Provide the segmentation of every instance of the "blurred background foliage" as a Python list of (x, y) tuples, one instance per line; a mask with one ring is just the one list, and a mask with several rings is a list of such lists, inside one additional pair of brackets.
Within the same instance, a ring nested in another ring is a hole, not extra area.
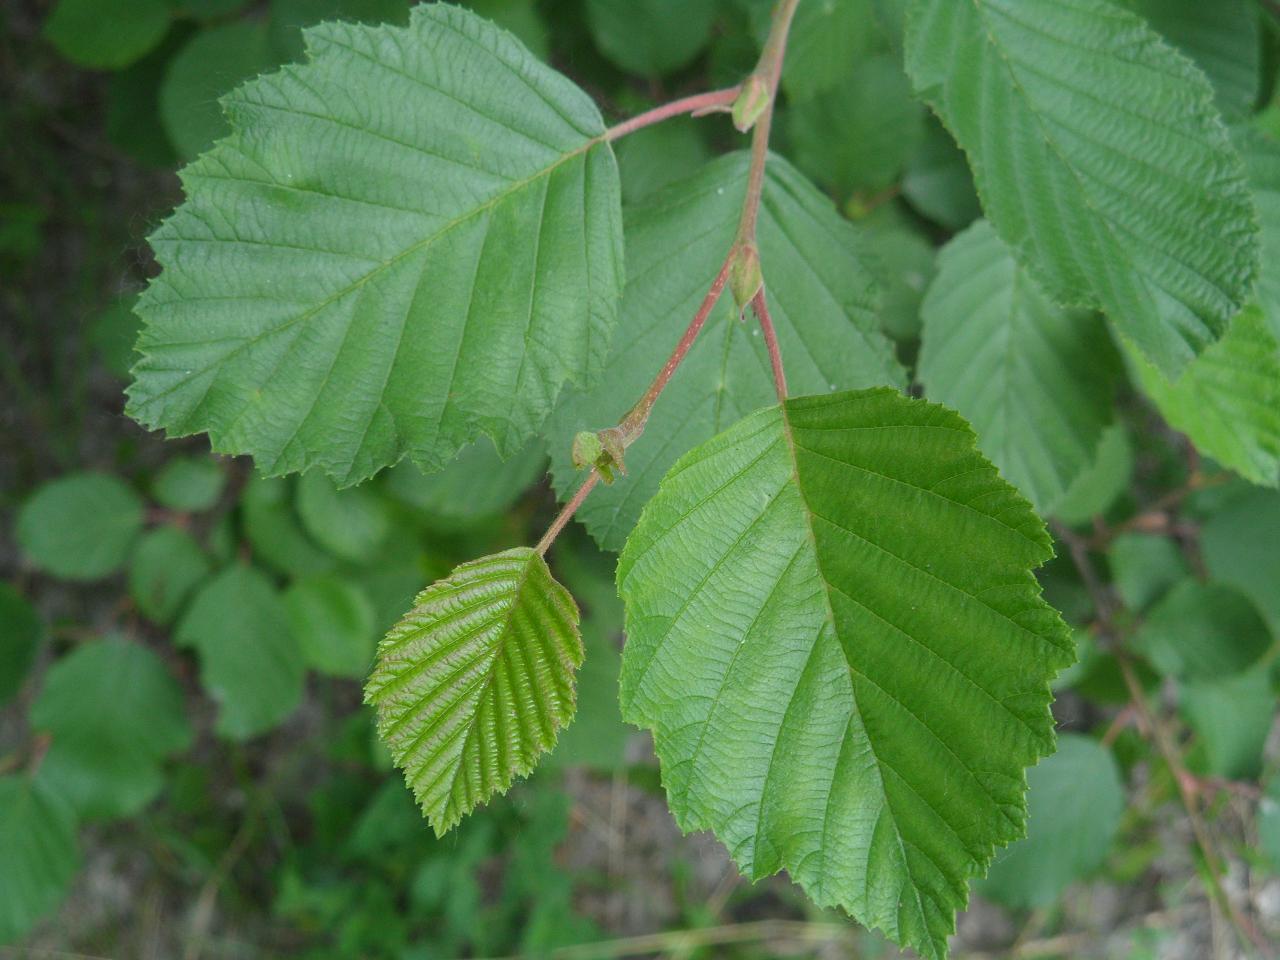
[[(403, 463), (360, 488), (338, 490), (319, 474), (265, 480), (246, 461), (211, 456), (200, 439), (163, 443), (119, 415), (137, 325), (130, 304), (153, 269), (144, 236), (181, 196), (174, 172), (226, 130), (215, 98), (241, 80), (303, 56), (302, 27), (326, 18), (403, 22), (405, 0), (7, 0), (0, 13), (0, 500), (0, 944), (0, 956), (145, 958), (340, 957), (418, 960), (467, 956), (895, 956), (879, 939), (809, 905), (783, 878), (749, 886), (709, 837), (681, 838), (668, 816), (648, 740), (620, 722), (616, 692), (622, 620), (608, 557), (577, 533), (558, 542), (552, 562), (583, 605), (587, 661), (579, 678), (579, 715), (536, 776), (435, 840), (376, 740), (359, 690), (376, 641), (422, 587), (461, 560), (534, 540), (556, 508), (545, 479), (547, 451), (534, 446), (504, 463), (482, 442), (434, 477)], [(1251, 487), (1204, 461), (1127, 389), (1119, 423), (1055, 511), (1063, 555), (1042, 572), (1048, 596), (1078, 626), (1082, 662), (1059, 680), (1060, 752), (1031, 773), (1031, 836), (1003, 854), (960, 923), (959, 956), (1226, 957), (1235, 912), (1273, 938), (1280, 930), (1280, 787), (1275, 721), (1280, 622), (1280, 494)], [(901, 4), (895, 0), (810, 0), (801, 6), (787, 65), (778, 145), (863, 228), (886, 296), (882, 322), (908, 362), (917, 352), (921, 303), (940, 244), (980, 215), (963, 158), (910, 92), (900, 64)], [(585, 86), (612, 117), (740, 78), (754, 64), (770, 0), (477, 0), (470, 4)], [(625, 202), (638, 203), (735, 143), (727, 124), (677, 119), (619, 143)], [(1227, 4), (1257, 30), (1211, 48), (1221, 95), (1278, 134), (1276, 26), (1249, 2)], [(1133, 638), (1124, 663), (1094, 640), (1100, 583), (1113, 595), (1107, 615)], [(1198, 855), (1178, 794), (1193, 789), (1223, 862)], [(1205, 874), (1215, 878), (1231, 911), (1206, 894)]]

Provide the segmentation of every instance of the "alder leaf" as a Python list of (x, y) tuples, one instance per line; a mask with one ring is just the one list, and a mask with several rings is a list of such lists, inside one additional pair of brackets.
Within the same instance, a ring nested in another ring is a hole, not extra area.
[(365, 700), (377, 707), (378, 729), (437, 835), (443, 835), (471, 810), (533, 770), (539, 756), (554, 745), (558, 731), (572, 719), (575, 706), (574, 674), (584, 659), (576, 606), (567, 591), (555, 581), (541, 555), (529, 548), (518, 548), (464, 564), (417, 596), (414, 607), (378, 646), (378, 663), (366, 686)]
[(975, 428), (981, 449), (1041, 512), (1049, 512), (1062, 499), (1072, 482), (1094, 464), (1103, 432), (1113, 418), (1112, 401), (1121, 366), (1104, 323), (1095, 312), (1056, 306), (1015, 258), (988, 223), (982, 221), (950, 243), (940, 255), (938, 275), (925, 300), (919, 375), (930, 398), (956, 408)]
[[(714, 161), (693, 178), (673, 186), (627, 213), (628, 281), (620, 333), (598, 387), (567, 393), (548, 426), (555, 486), (563, 497), (580, 479), (569, 458), (572, 438), (579, 430), (616, 424), (665, 362), (703, 298), (733, 240), (746, 186), (748, 158), (740, 152)], [(877, 321), (878, 298), (863, 237), (812, 184), (782, 158), (774, 156), (768, 163), (758, 234), (765, 281), (790, 384), (796, 392), (817, 393), (879, 385), (905, 386), (906, 377)], [(596, 489), (577, 515), (603, 548), (617, 552), (668, 468), (683, 453), (776, 398), (767, 353), (755, 322), (741, 323), (731, 299), (726, 294), (654, 408), (643, 436), (626, 450), (627, 477), (611, 486)]]
[(908, 23), (907, 64), (918, 91), (935, 109), (967, 153), (987, 216), (1021, 262), (1031, 267), (1052, 295), (1063, 302), (1101, 308), (1166, 374), (1174, 374), (1222, 335), (1250, 293), (1258, 260), (1257, 229), (1242, 164), (1213, 105), (1213, 91), (1204, 75), (1135, 14), (1102, 0), (917, 0)]
[(214, 450), (252, 454), (263, 473), (276, 474), (318, 466), (342, 484), (354, 483), (407, 454), (427, 469), (440, 468), (481, 432), (491, 436), (503, 456), (514, 454), (541, 425), (566, 379), (585, 384), (604, 361), (621, 285), (621, 227), (618, 173), (600, 115), (586, 95), (489, 22), (451, 5), (415, 7), (408, 27), (324, 23), (305, 32), (311, 61), (250, 81), (221, 100), (233, 132), (181, 173), (188, 200), (150, 238), (163, 271), (139, 300), (143, 328), (128, 410), (138, 421), (176, 436), (208, 431)]
[(1022, 836), (1026, 817), (1024, 769), (1054, 749), (1049, 680), (1074, 659), (1074, 643), (1058, 615), (1042, 599), (1032, 570), (1053, 555), (1044, 525), (977, 451), (968, 424), (943, 407), (879, 389), (795, 400), (757, 412), (679, 460), (650, 502), (620, 559), (617, 582), (627, 610), (621, 700), (627, 720), (653, 729), (671, 807), (683, 830), (713, 829), (747, 875), (757, 879), (785, 868), (819, 905), (837, 905), (929, 958), (943, 958), (956, 911), (966, 903), (969, 880), (983, 872), (998, 847)]

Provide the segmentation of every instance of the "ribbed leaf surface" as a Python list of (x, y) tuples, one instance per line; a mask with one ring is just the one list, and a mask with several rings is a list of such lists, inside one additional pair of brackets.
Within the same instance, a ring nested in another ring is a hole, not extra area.
[[(738, 152), (707, 165), (698, 175), (668, 188), (646, 204), (627, 210), (628, 281), (619, 333), (600, 384), (589, 391), (568, 391), (550, 423), (552, 465), (558, 490), (565, 496), (580, 480), (568, 457), (572, 438), (580, 429), (610, 426), (618, 421), (662, 366), (700, 304), (733, 240), (746, 187), (747, 156)], [(861, 234), (806, 179), (780, 157), (770, 157), (760, 214), (759, 243), (770, 305), (793, 390), (811, 394), (879, 385), (905, 386), (905, 376), (877, 322), (878, 298)], [(604, 549), (619, 550), (662, 477), (679, 456), (775, 398), (767, 352), (755, 323), (741, 321), (727, 293), (653, 410), (645, 434), (626, 451), (627, 478), (596, 490), (577, 514)]]
[(575, 709), (575, 671), (584, 659), (576, 606), (567, 591), (554, 580), (543, 558), (535, 550), (519, 548), (461, 565), (449, 577), (430, 586), (417, 597), (414, 607), (379, 645), (377, 667), (366, 685), (366, 699), (378, 708), (378, 728), (437, 834), (444, 834), (467, 813), (532, 770), (540, 754), (554, 746), (558, 730), (571, 720)]
[(306, 32), (310, 61), (249, 82), (222, 100), (234, 132), (181, 173), (188, 200), (151, 237), (163, 271), (138, 303), (145, 325), (128, 409), (139, 421), (177, 436), (207, 430), (216, 451), (252, 454), (263, 472), (282, 473), (318, 465), (340, 482), (355, 482), (408, 453), (424, 467), (439, 467), (483, 431), (505, 455), (514, 454), (541, 424), (566, 378), (585, 383), (604, 359), (621, 285), (621, 228), (618, 174), (599, 113), (586, 95), (492, 24), (457, 7), (433, 4), (416, 7), (408, 27), (326, 23)]
[(1048, 680), (1075, 655), (1065, 626), (1043, 600), (1031, 570), (1053, 554), (1042, 523), (974, 448), (974, 434), (958, 416), (938, 406), (881, 389), (794, 400), (757, 412), (685, 456), (669, 473), (626, 546), (617, 573), (628, 625), (620, 696), (627, 719), (653, 729), (672, 809), (684, 830), (713, 829), (753, 879), (786, 869), (820, 905), (838, 905), (930, 958), (942, 957), (971, 878), (984, 870), (996, 848), (1023, 835), (1025, 768), (1054, 749)]
[(956, 408), (973, 425), (983, 451), (1041, 512), (1050, 512), (1074, 480), (1094, 463), (1103, 431), (1112, 418), (1112, 398), (1121, 364), (1102, 320), (1095, 312), (1057, 306), (1018, 262), (985, 220), (951, 242), (941, 254), (939, 272), (923, 305), (924, 323), (919, 373), (928, 397)]
[(906, 60), (918, 90), (933, 106), (967, 152), (988, 217), (1020, 260), (1034, 269), (1051, 294), (1064, 302), (1101, 308), (1163, 371), (1174, 373), (1222, 335), (1249, 293), (1258, 256), (1254, 219), (1240, 161), (1215, 110), (1207, 78), (1136, 15), (1102, 0), (920, 0), (912, 10)]

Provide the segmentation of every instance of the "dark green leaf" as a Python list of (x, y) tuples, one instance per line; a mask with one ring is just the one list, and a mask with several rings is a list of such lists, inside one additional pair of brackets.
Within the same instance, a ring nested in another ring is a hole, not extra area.
[(12, 584), (0, 582), (0, 705), (5, 704), (16, 695), (26, 678), (44, 636), (44, 627), (37, 611)]

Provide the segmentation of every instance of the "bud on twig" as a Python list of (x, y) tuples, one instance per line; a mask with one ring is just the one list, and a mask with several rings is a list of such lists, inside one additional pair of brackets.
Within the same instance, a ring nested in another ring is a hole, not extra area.
[(732, 107), (732, 117), (734, 125), (740, 132), (745, 133), (752, 128), (768, 107), (771, 99), (769, 84), (763, 77), (753, 74), (746, 81)]
[(754, 245), (746, 245), (739, 248), (735, 255), (730, 272), (729, 285), (740, 314), (744, 312), (763, 286), (763, 278), (759, 255)]

